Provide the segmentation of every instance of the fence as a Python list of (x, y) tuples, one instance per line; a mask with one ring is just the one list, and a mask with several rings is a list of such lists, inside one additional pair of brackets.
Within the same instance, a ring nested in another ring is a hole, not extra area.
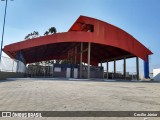
[[(80, 67), (79, 65), (69, 64), (51, 64), (49, 65), (28, 65), (27, 72), (28, 70), (27, 74), (28, 72), (28, 77), (62, 77), (67, 78), (65, 77), (69, 78), (71, 77), (72, 78), (80, 78)], [(90, 69), (90, 78), (103, 78), (103, 67), (99, 67), (91, 66)], [(87, 78), (88, 76), (87, 72), (88, 67), (83, 65), (82, 68), (82, 78)]]
[(104, 78), (107, 78), (107, 74), (108, 75), (108, 79), (120, 79), (133, 80), (137, 80), (137, 73), (135, 72), (126, 72), (126, 77), (124, 76), (122, 71), (116, 71), (116, 73), (112, 72), (108, 72), (108, 74), (107, 73), (105, 69), (104, 74)]
[(14, 72), (25, 73), (26, 71), (26, 67), (24, 63), (20, 61), (16, 60), (6, 57), (2, 56), (0, 64), (0, 71), (7, 72)]

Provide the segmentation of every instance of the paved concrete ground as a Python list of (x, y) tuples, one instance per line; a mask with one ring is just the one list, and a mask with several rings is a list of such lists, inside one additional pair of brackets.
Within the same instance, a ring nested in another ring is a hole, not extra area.
[[(115, 82), (81, 81), (59, 80), (36, 80), (26, 79), (24, 80), (0, 81), (0, 111), (62, 111), (104, 111), (160, 111), (160, 83), (136, 82)], [(41, 118), (46, 120), (72, 120), (76, 119), (81, 120), (144, 120), (144, 117), (138, 118), (106, 118), (100, 117), (102, 118)], [(147, 120), (160, 120), (160, 118), (150, 118)], [(39, 120), (40, 118), (34, 118)], [(7, 120), (10, 118), (5, 118)], [(19, 118), (14, 119), (19, 120)]]

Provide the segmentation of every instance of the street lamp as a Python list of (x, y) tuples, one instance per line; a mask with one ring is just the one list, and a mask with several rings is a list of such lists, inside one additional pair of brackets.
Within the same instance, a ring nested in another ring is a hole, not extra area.
[[(0, 61), (1, 63), (2, 53), (3, 42), (4, 34), (5, 24), (6, 18), (7, 6), (8, 0), (0, 0), (2, 1), (6, 1), (5, 8), (4, 19), (3, 24), (2, 37), (1, 43), (0, 56)], [(12, 1), (14, 0), (10, 0)]]

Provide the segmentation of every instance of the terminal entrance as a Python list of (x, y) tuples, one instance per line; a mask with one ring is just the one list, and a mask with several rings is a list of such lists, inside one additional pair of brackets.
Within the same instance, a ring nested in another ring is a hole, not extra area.
[[(57, 78), (55, 77), (64, 78), (80, 78), (80, 65), (76, 64), (78, 65), (64, 64), (55, 64), (46, 66), (38, 65), (30, 65), (28, 66), (27, 75), (29, 77), (52, 77)], [(103, 67), (91, 66), (90, 67), (90, 77), (93, 78), (103, 78)], [(83, 79), (87, 79), (88, 78), (87, 74), (88, 70), (88, 66), (84, 65), (82, 65), (82, 77)]]

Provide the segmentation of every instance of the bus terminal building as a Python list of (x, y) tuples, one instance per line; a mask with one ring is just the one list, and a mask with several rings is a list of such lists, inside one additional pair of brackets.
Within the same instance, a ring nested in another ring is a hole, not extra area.
[[(137, 79), (139, 79), (139, 58), (144, 61), (144, 78), (149, 78), (149, 62), (148, 55), (154, 54), (137, 40), (132, 36), (123, 30), (115, 26), (97, 19), (85, 16), (80, 16), (71, 27), (68, 32), (52, 34), (52, 35), (43, 36), (7, 45), (2, 50), (10, 57), (17, 60), (21, 61), (25, 64), (33, 63), (42, 61), (53, 60), (68, 60), (70, 64), (61, 65), (57, 64), (53, 65), (53, 69), (49, 69), (49, 73), (52, 73), (52, 77), (59, 77), (88, 78), (86, 79), (95, 78), (103, 78), (104, 71), (103, 66), (102, 68), (102, 63), (106, 63), (106, 74), (108, 79), (108, 68), (109, 70), (108, 63), (114, 60), (114, 74), (116, 74), (116, 60), (124, 60), (123, 67), (123, 78), (126, 79), (126, 59), (129, 58), (136, 57), (136, 61), (135, 65), (136, 67)], [(101, 66), (97, 66), (100, 62)], [(82, 63), (86, 63), (85, 65)]]

